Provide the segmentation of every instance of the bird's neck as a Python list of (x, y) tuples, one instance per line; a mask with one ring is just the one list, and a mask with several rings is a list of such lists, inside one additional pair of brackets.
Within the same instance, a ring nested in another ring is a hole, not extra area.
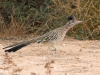
[(70, 25), (70, 23), (68, 23), (64, 25), (63, 28), (66, 28), (64, 29), (68, 30), (74, 26), (75, 25)]

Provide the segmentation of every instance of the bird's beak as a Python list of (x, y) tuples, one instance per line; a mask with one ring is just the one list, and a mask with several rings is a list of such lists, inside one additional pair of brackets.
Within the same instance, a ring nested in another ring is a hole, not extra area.
[(76, 21), (76, 23), (80, 23), (84, 21)]
[(79, 24), (80, 23), (84, 21), (75, 21), (75, 24)]

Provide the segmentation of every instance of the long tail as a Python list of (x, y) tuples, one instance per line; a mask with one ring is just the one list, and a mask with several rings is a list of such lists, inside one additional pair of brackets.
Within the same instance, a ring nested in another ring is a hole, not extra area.
[(37, 41), (33, 39), (25, 42), (22, 42), (8, 46), (3, 48), (3, 49), (10, 48), (4, 51), (6, 52), (15, 52), (20, 49), (28, 45), (33, 42), (33, 43)]
[(7, 50), (4, 51), (7, 52), (15, 52), (20, 49), (24, 47), (24, 46), (28, 46), (25, 44), (20, 44), (18, 45), (13, 47)]
[(20, 44), (24, 43), (26, 42), (22, 42), (18, 43), (15, 43), (15, 44), (2, 48), (4, 49), (8, 48), (13, 47)]

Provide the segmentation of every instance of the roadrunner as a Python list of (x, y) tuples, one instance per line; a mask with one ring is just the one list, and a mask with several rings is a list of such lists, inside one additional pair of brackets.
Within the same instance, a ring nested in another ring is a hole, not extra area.
[(54, 44), (56, 44), (62, 41), (64, 38), (68, 30), (77, 24), (81, 23), (83, 21), (77, 21), (74, 15), (72, 15), (68, 17), (68, 21), (66, 25), (65, 23), (65, 25), (58, 28), (50, 31), (41, 36), (31, 39), (27, 41), (22, 42), (8, 46), (2, 49), (10, 48), (4, 51), (7, 52), (15, 52), (20, 49), (32, 43), (38, 42), (36, 43), (42, 43), (46, 42), (51, 44), (49, 48), (50, 50), (50, 47), (55, 48), (53, 49), (57, 50), (54, 46)]

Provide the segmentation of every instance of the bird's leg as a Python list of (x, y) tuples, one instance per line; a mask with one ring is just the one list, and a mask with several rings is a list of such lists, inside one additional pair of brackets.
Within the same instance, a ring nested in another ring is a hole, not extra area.
[(58, 49), (56, 47), (52, 46), (53, 49), (54, 47), (55, 55), (57, 53)]
[[(52, 53), (54, 56), (56, 54), (57, 50), (54, 46), (50, 46), (52, 47), (49, 47), (49, 49)], [(54, 52), (53, 53), (53, 51), (54, 51)]]

